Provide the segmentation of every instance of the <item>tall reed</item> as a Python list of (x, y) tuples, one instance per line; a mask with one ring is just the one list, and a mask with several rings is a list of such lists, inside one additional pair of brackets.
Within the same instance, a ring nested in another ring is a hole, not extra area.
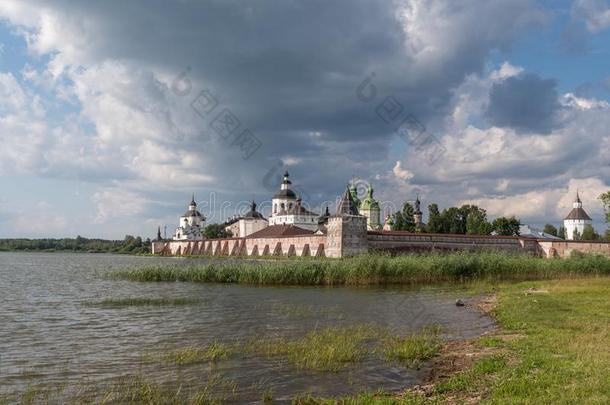
[(110, 273), (109, 277), (134, 281), (228, 283), (237, 283), (257, 285), (360, 285), (415, 284), (480, 281), (511, 281), (610, 275), (610, 258), (594, 255), (582, 255), (566, 259), (546, 259), (496, 252), (465, 253), (461, 252), (452, 254), (431, 254), (398, 256), (366, 255), (340, 260), (318, 259), (304, 260), (256, 261), (244, 260), (228, 261), (186, 266), (177, 264), (121, 270)]

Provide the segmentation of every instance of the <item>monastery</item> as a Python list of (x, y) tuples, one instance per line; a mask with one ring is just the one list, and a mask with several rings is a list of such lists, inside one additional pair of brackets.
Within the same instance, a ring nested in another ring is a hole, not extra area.
[[(574, 251), (610, 254), (610, 243), (572, 240), (592, 221), (584, 210), (578, 192), (572, 210), (564, 220), (568, 240), (551, 237), (543, 233), (532, 233), (516, 236), (472, 235), (413, 233), (392, 230), (389, 216), (383, 225), (380, 220), (381, 211), (379, 202), (375, 200), (373, 187), (369, 186), (364, 197), (361, 201), (354, 183), (348, 185), (338, 201), (335, 214), (330, 214), (328, 207), (322, 215), (308, 210), (292, 187), (290, 176), (286, 171), (279, 188), (272, 199), (271, 216), (266, 219), (257, 209), (257, 204), (252, 200), (249, 211), (226, 221), (223, 226), (233, 236), (222, 239), (205, 239), (203, 234), (206, 218), (198, 211), (194, 196), (180, 219), (172, 241), (157, 240), (152, 243), (152, 254), (194, 256), (200, 255), (217, 256), (312, 256), (338, 258), (363, 254), (376, 251), (397, 254), (409, 252), (470, 250), (497, 250), (546, 257), (567, 257)], [(414, 220), (417, 228), (423, 228), (419, 197), (415, 201)]]

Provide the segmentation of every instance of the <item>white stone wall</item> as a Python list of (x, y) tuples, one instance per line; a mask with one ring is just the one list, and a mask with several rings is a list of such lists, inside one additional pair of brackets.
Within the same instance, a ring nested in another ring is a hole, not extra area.
[(374, 210), (364, 209), (360, 211), (361, 215), (365, 216), (367, 219), (367, 229), (370, 230), (379, 230), (381, 229), (380, 218), (380, 210)]
[(588, 220), (564, 220), (564, 226), (566, 230), (566, 236), (567, 240), (574, 240), (575, 233), (576, 229), (581, 236), (586, 225), (592, 225), (592, 221)]
[(338, 258), (363, 254), (368, 251), (368, 247), (367, 226), (366, 217), (358, 215), (359, 216), (334, 216), (329, 219), (327, 226), (326, 255), (328, 257)]
[(239, 235), (233, 235), (235, 236), (244, 237), (248, 236), (265, 228), (269, 225), (268, 221), (261, 219), (241, 219), (238, 221)]

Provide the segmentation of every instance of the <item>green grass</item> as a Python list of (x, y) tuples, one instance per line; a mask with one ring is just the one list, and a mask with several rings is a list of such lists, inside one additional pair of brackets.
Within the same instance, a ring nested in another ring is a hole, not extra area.
[(428, 327), (421, 331), (408, 336), (400, 337), (393, 336), (385, 340), (381, 347), (381, 351), (388, 360), (396, 360), (411, 367), (420, 365), (422, 361), (428, 360), (438, 354), (441, 345), (440, 332), (440, 328), (436, 327)]
[(247, 261), (217, 262), (194, 266), (170, 265), (121, 270), (110, 273), (109, 278), (146, 282), (176, 282), (237, 283), (259, 285), (374, 285), (397, 284), (464, 283), (475, 281), (490, 281), (495, 282), (571, 278), (589, 276), (610, 275), (610, 258), (594, 255), (581, 255), (567, 259), (546, 259), (496, 252), (467, 253), (462, 252), (453, 254), (432, 254), (399, 256), (367, 255), (339, 260), (321, 259), (286, 261)]
[(237, 401), (237, 385), (235, 381), (224, 378), (218, 374), (212, 374), (207, 379), (203, 379), (194, 386), (183, 386), (178, 382), (171, 384), (161, 384), (149, 379), (142, 375), (133, 375), (121, 377), (110, 383), (96, 383), (89, 381), (83, 381), (78, 383), (71, 392), (47, 387), (30, 387), (24, 392), (18, 395), (0, 397), (0, 404), (57, 404), (61, 403), (78, 404), (124, 404), (173, 405), (189, 404), (193, 405), (218, 404)]
[(408, 393), (398, 396), (381, 391), (371, 393), (364, 392), (351, 396), (347, 396), (335, 398), (325, 398), (315, 397), (308, 394), (298, 395), (293, 398), (292, 405), (333, 405), (337, 404), (344, 405), (396, 405), (400, 404), (421, 405), (431, 403), (431, 402), (415, 394)]
[(193, 364), (205, 362), (216, 362), (220, 360), (224, 360), (229, 358), (233, 352), (234, 349), (230, 346), (222, 343), (214, 343), (206, 347), (189, 347), (167, 353), (164, 357), (167, 362), (172, 364), (183, 365)]
[(500, 338), (495, 336), (484, 336), (478, 339), (478, 341), (480, 345), (487, 347), (501, 347), (504, 345), (504, 341)]
[(130, 298), (114, 298), (97, 301), (85, 302), (83, 305), (92, 307), (115, 308), (121, 308), (139, 306), (180, 306), (196, 304), (202, 301), (198, 299), (186, 298), (137, 298), (132, 297)]
[[(432, 390), (424, 394), (419, 391), (407, 391), (401, 395), (382, 393), (363, 393), (351, 396), (332, 398), (318, 398), (307, 395), (295, 396), (293, 404), (435, 404), (458, 403), (513, 404), (609, 404), (610, 398), (610, 277), (528, 282), (496, 285), (499, 299), (495, 314), (501, 329), (496, 336), (486, 336), (476, 340), (474, 345), (481, 348), (481, 355), (471, 368), (458, 372), (436, 383)], [(530, 292), (532, 288), (546, 293), (534, 294)]]
[(345, 328), (327, 328), (315, 330), (300, 338), (290, 339), (285, 338), (273, 339), (256, 339), (248, 343), (245, 349), (247, 352), (266, 356), (270, 358), (277, 357), (283, 357), (297, 369), (337, 372), (347, 365), (359, 362), (369, 353), (365, 344), (376, 339), (380, 333), (379, 329), (368, 325), (359, 325)]
[[(499, 303), (495, 313), (502, 330), (498, 337), (485, 337), (477, 340), (482, 347), (499, 349), (500, 353), (484, 357), (476, 362), (472, 368), (454, 375), (436, 386), (436, 400), (443, 402), (449, 398), (483, 398), (479, 402), (494, 404), (514, 403), (523, 404), (551, 403), (556, 404), (610, 404), (610, 277), (521, 283), (500, 286)], [(532, 287), (546, 293), (532, 294), (528, 292)], [(511, 337), (503, 340), (502, 335)]]
[[(514, 367), (504, 368), (497, 373), (501, 383), (493, 379), (489, 402), (498, 403), (509, 401), (535, 404), (537, 398), (543, 399), (537, 403), (610, 403), (610, 277), (590, 280), (561, 281), (554, 283), (522, 283), (507, 288), (500, 294), (500, 304), (496, 312), (499, 323), (508, 331), (525, 336), (507, 343), (509, 351), (517, 361)], [(523, 290), (530, 287), (548, 290), (548, 294), (523, 295)]]
[(271, 358), (283, 358), (298, 370), (311, 370), (325, 372), (336, 372), (348, 366), (359, 362), (368, 357), (377, 357), (387, 361), (399, 361), (404, 365), (410, 367), (416, 366), (436, 355), (440, 346), (440, 329), (436, 327), (425, 328), (421, 331), (407, 336), (393, 336), (384, 328), (372, 325), (354, 325), (356, 326), (317, 329), (300, 338), (289, 339), (285, 338), (273, 339), (254, 339), (244, 347), (244, 352), (261, 355)]
[[(359, 362), (368, 357), (380, 357), (388, 361), (406, 361), (405, 366), (428, 359), (435, 353), (439, 332), (438, 328), (429, 328), (405, 337), (393, 336), (384, 328), (372, 325), (356, 325), (347, 327), (316, 329), (299, 338), (258, 339), (245, 344), (228, 345), (221, 343), (214, 343), (208, 346), (194, 346), (168, 352), (160, 356), (163, 364), (181, 366), (226, 360), (235, 355), (251, 355), (283, 359), (298, 370), (325, 372), (335, 372)], [(164, 385), (140, 375), (122, 377), (108, 384), (86, 381), (80, 385), (72, 383), (67, 391), (64, 386), (51, 389), (47, 387), (31, 387), (18, 396), (4, 397), (0, 395), (0, 404), (9, 403), (109, 403), (132, 404), (200, 404), (219, 403), (236, 400), (237, 384), (216, 374), (195, 384), (186, 383), (183, 387), (179, 371), (175, 380)], [(264, 404), (274, 400), (274, 391), (262, 380), (256, 387)], [(352, 399), (346, 398), (344, 403), (374, 403), (382, 393), (364, 393)], [(295, 401), (299, 403), (318, 403), (326, 400), (300, 395)], [(388, 394), (384, 394), (383, 403), (392, 403)]]

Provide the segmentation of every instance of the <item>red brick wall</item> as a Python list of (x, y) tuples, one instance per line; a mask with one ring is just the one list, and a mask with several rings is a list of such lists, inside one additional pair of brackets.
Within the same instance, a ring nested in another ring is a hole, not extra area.
[(541, 249), (541, 254), (545, 257), (560, 257), (565, 258), (569, 257), (571, 253), (575, 251), (585, 253), (591, 253), (602, 254), (610, 256), (610, 242), (598, 242), (576, 241), (537, 241)]
[(199, 241), (181, 241), (153, 242), (153, 254), (180, 255), (219, 255), (223, 256), (240, 255), (256, 255), (260, 256), (267, 249), (270, 255), (276, 254), (284, 256), (292, 255), (299, 256), (305, 255), (316, 256), (325, 256), (324, 248), (326, 240), (326, 236), (322, 235), (307, 235), (303, 236), (278, 237), (274, 238), (235, 238), (219, 239)]

